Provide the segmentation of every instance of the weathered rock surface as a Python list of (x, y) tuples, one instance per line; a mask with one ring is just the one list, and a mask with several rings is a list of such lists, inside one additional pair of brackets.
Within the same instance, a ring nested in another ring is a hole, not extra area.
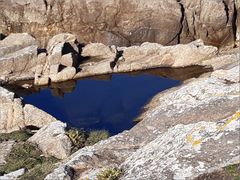
[(49, 156), (53, 156), (59, 159), (63, 159), (67, 158), (70, 154), (71, 150), (71, 145), (72, 145), (71, 141), (65, 133), (66, 124), (65, 124), (61, 122), (57, 121), (43, 127), (35, 134), (31, 137), (28, 141), (37, 145), (40, 150), (46, 155)]
[[(34, 79), (34, 84), (40, 86), (49, 85), (49, 83), (62, 82), (69, 80), (85, 77), (122, 72), (129, 72), (160, 67), (184, 67), (194, 65), (202, 64), (202, 61), (209, 59), (217, 54), (218, 50), (216, 47), (204, 45), (202, 41), (198, 40), (185, 45), (165, 46), (155, 43), (144, 43), (140, 46), (124, 47), (107, 46), (101, 43), (90, 43), (81, 49), (81, 46), (74, 35), (66, 33), (62, 33), (49, 40), (48, 46), (46, 51), (38, 49), (41, 53), (36, 56), (37, 46), (30, 46), (12, 53), (10, 56), (3, 57), (4, 60), (2, 66), (1, 79), (11, 81)], [(26, 34), (22, 35), (27, 37), (26, 41), (31, 43), (35, 42), (33, 38)], [(15, 36), (20, 36), (20, 33)]]
[(0, 41), (0, 57), (9, 54), (13, 53), (17, 51), (25, 48), (31, 46), (37, 45), (37, 43), (36, 39), (29, 35), (30, 34), (24, 33), (17, 33), (15, 34), (11, 34), (4, 39), (5, 40)]
[(28, 104), (26, 104), (23, 109), (24, 110), (25, 126), (34, 126), (40, 128), (46, 125), (51, 123), (52, 122), (56, 121), (56, 119), (52, 116), (41, 110), (37, 108), (32, 105)]
[(5, 142), (1, 142), (0, 145), (0, 166), (5, 164), (6, 163), (5, 159), (6, 161), (6, 158), (11, 151), (12, 148), (14, 144), (14, 141), (3, 141)]
[(218, 51), (216, 47), (210, 46), (204, 46), (200, 40), (185, 45), (167, 46), (162, 46), (158, 44), (145, 43), (140, 46), (133, 46), (128, 48), (124, 48), (122, 57), (116, 64), (114, 68), (114, 72), (124, 72), (133, 71), (152, 68), (161, 67), (182, 67), (189, 66), (197, 64), (203, 60), (215, 55)]
[(17, 170), (13, 172), (3, 175), (5, 176), (0, 176), (0, 180), (17, 180), (20, 176), (24, 175), (24, 174), (26, 171), (26, 169), (24, 168)]
[(31, 36), (28, 34), (24, 33), (22, 34), (12, 34), (5, 38), (4, 40), (0, 41), (0, 69), (1, 75), (3, 74), (18, 73), (24, 73), (28, 72), (31, 68), (35, 66), (37, 62), (37, 41)]
[(236, 38), (238, 47), (240, 47), (240, 1), (239, 0), (235, 0), (236, 8), (236, 13), (237, 17), (236, 22)]
[(163, 0), (154, 0), (150, 1), (142, 0), (94, 0), (83, 0), (77, 1), (73, 0), (65, 1), (44, 1), (32, 0), (24, 1), (14, 0), (10, 1), (6, 0), (2, 0), (0, 3), (1, 12), (0, 17), (0, 32), (7, 35), (11, 32), (27, 32), (34, 35), (40, 41), (42, 45), (46, 45), (49, 38), (61, 32), (67, 31), (74, 34), (85, 43), (94, 42), (99, 42), (110, 45), (111, 44), (125, 46), (137, 44), (145, 42), (154, 42), (166, 45), (189, 42), (195, 39), (202, 38), (204, 42), (217, 45), (230, 44), (234, 44), (235, 23), (236, 17), (240, 15), (236, 13), (234, 6), (235, 1), (231, 0), (222, 0), (224, 1), (214, 0), (210, 1), (206, 0), (185, 0), (181, 1), (169, 0), (167, 2)]
[(162, 93), (153, 98), (149, 105), (146, 106), (146, 111), (140, 118), (143, 120), (133, 128), (118, 135), (112, 137), (93, 146), (84, 148), (75, 153), (52, 173), (47, 176), (46, 179), (66, 179), (73, 176), (72, 171), (66, 171), (66, 169), (73, 169), (74, 173), (74, 178), (86, 178), (95, 179), (97, 174), (101, 169), (109, 167), (122, 167), (124, 173), (122, 179), (157, 179), (161, 176), (161, 179), (182, 179), (187, 178), (191, 179), (201, 175), (228, 165), (234, 164), (239, 162), (239, 123), (240, 119), (239, 110), (239, 96), (240, 92), (239, 83), (239, 64), (229, 66), (223, 66), (214, 72), (203, 76), (197, 79), (193, 79), (186, 82), (181, 86)]
[(14, 93), (10, 92), (4, 88), (0, 87), (0, 133), (8, 133), (10, 132), (19, 130), (27, 126), (32, 126), (41, 127), (47, 123), (54, 121), (56, 119), (41, 110), (30, 105), (23, 106), (22, 101), (20, 98), (15, 98), (15, 97)]
[(55, 82), (54, 83), (58, 82), (62, 82), (68, 80), (72, 80), (74, 77), (76, 73), (76, 68), (74, 67), (67, 67), (65, 68), (61, 71), (58, 73), (54, 75), (52, 75), (50, 76), (51, 82)]
[(159, 177), (162, 179), (193, 179), (204, 173), (210, 172), (232, 164), (238, 163), (240, 158), (239, 154), (240, 150), (239, 139), (237, 139), (239, 134), (240, 110), (233, 115), (222, 120), (215, 122), (207, 122), (203, 121), (195, 124), (190, 124), (186, 125), (180, 124), (168, 129), (167, 133), (164, 133), (129, 157), (122, 165), (125, 175), (120, 179), (158, 179)]
[(200, 63), (204, 60), (209, 58), (217, 54), (218, 50), (216, 47), (210, 46), (205, 46), (201, 40), (199, 40), (185, 45), (167, 46), (163, 46), (159, 44), (155, 43), (144, 43), (140, 46), (124, 47), (119, 47), (116, 51), (115, 47), (109, 47), (99, 43), (93, 43), (88, 45), (84, 47), (81, 55), (84, 57), (89, 57), (89, 60), (80, 64), (80, 71), (76, 74), (75, 78), (98, 75), (101, 74), (107, 74), (115, 72), (129, 72), (148, 69), (160, 67), (183, 67), (187, 66), (196, 65)]

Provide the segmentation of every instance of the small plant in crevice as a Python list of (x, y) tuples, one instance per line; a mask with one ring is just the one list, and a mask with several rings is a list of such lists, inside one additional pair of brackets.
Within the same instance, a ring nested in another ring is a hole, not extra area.
[(97, 175), (97, 179), (100, 180), (117, 180), (121, 177), (122, 173), (122, 171), (120, 169), (116, 168), (108, 168), (102, 171)]
[(70, 139), (73, 145), (74, 150), (75, 149), (79, 149), (84, 147), (85, 145), (85, 143), (87, 136), (86, 132), (80, 129), (69, 129), (66, 133), (66, 134)]
[(88, 132), (85, 131), (81, 129), (77, 129), (71, 128), (67, 130), (66, 134), (70, 139), (73, 145), (72, 152), (74, 152), (86, 146), (91, 146), (99, 142), (99, 141), (107, 139), (110, 135), (107, 130), (96, 130)]
[(88, 135), (88, 137), (85, 143), (86, 146), (91, 146), (97, 143), (102, 140), (104, 140), (108, 138), (109, 138), (110, 135), (108, 131), (104, 130), (94, 130), (96, 131), (91, 131)]
[(225, 168), (225, 169), (230, 176), (235, 180), (236, 178), (236, 180), (240, 180), (240, 164), (236, 164), (234, 165), (230, 165), (226, 167)]

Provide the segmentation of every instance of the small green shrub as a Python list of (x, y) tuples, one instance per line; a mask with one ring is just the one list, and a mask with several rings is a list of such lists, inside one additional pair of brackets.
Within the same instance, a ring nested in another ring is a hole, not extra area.
[(99, 130), (88, 132), (86, 132), (80, 129), (81, 130), (75, 129), (69, 129), (66, 133), (66, 134), (71, 140), (73, 144), (72, 152), (74, 152), (81, 148), (86, 147), (84, 146), (89, 146), (93, 145), (102, 140), (104, 140), (108, 138), (109, 137), (109, 133), (107, 131), (103, 130)]
[(74, 148), (75, 148), (79, 149), (84, 147), (85, 145), (85, 143), (87, 136), (86, 132), (85, 132), (82, 130), (75, 129), (71, 129), (66, 132), (66, 133), (68, 137), (69, 137), (73, 144)]
[(234, 164), (236, 165), (232, 165), (228, 166), (225, 168), (229, 175), (232, 176), (233, 179), (236, 180), (240, 180), (240, 164)]
[(118, 180), (120, 177), (122, 173), (122, 171), (116, 168), (109, 168), (107, 169), (106, 169), (102, 171), (97, 175), (97, 179), (100, 180)]
[(29, 132), (23, 131), (14, 131), (16, 132), (9, 133), (5, 133), (0, 135), (0, 143), (4, 141), (7, 141), (12, 140), (18, 142), (22, 141), (26, 141), (27, 139), (31, 137), (31, 134), (27, 133)]
[(90, 132), (86, 141), (85, 145), (87, 146), (91, 146), (97, 143), (102, 140), (104, 140), (108, 138), (110, 137), (108, 136), (110, 136), (108, 131), (104, 130), (97, 130), (99, 131), (94, 131)]

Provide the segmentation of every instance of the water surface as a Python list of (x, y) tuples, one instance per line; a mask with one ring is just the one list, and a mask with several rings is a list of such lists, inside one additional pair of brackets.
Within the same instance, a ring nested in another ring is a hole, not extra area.
[(135, 75), (119, 74), (112, 75), (109, 79), (84, 79), (76, 81), (67, 82), (59, 86), (53, 84), (51, 88), (39, 89), (41, 90), (37, 93), (24, 96), (24, 102), (35, 106), (47, 112), (62, 121), (67, 123), (71, 126), (77, 128), (83, 128), (86, 130), (99, 130), (104, 129), (109, 131), (113, 135), (131, 128), (135, 125), (134, 119), (140, 114), (144, 106), (153, 96), (159, 92), (175, 86), (179, 85), (181, 81), (161, 77), (149, 74), (147, 72)]

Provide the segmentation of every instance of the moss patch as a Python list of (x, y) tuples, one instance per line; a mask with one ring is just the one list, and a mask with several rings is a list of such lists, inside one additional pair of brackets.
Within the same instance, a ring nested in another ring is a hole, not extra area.
[(116, 168), (110, 168), (106, 169), (102, 171), (97, 175), (97, 179), (100, 180), (118, 180), (122, 174), (122, 171)]
[[(57, 162), (57, 159), (51, 157), (47, 158), (43, 156), (41, 151), (33, 145), (27, 142), (19, 142), (14, 145), (10, 153), (6, 159), (6, 164), (2, 166), (0, 166), (0, 173), (2, 174), (6, 174), (17, 170), (22, 168), (26, 168), (28, 172), (23, 176), (25, 176), (33, 174), (37, 177), (40, 177), (40, 174), (44, 175), (53, 169), (49, 167), (54, 165), (53, 164)], [(39, 175), (40, 170), (42, 170), (42, 171)], [(45, 169), (45, 173), (43, 172)], [(37, 178), (33, 178), (35, 179), (37, 180)], [(42, 179), (44, 178), (40, 178), (38, 179)]]
[(4, 141), (7, 141), (12, 140), (17, 142), (24, 141), (25, 141), (32, 136), (32, 135), (27, 132), (28, 131), (14, 131), (16, 132), (9, 133), (5, 133), (0, 135), (0, 143)]

